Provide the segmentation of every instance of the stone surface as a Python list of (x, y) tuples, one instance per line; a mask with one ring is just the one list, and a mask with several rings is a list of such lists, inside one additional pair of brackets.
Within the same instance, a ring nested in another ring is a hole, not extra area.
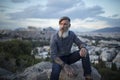
[[(8, 77), (12, 79), (10, 80), (49, 80), (51, 72), (52, 64), (49, 62), (42, 62), (40, 63), (39, 63), (33, 66), (29, 67), (24, 70), (24, 72), (14, 75), (14, 77), (12, 74), (12, 77)], [(78, 74), (77, 76), (72, 78), (68, 77), (66, 73), (65, 73), (63, 69), (60, 74), (59, 80), (84, 80), (83, 71), (81, 61), (79, 61), (73, 64), (72, 65), (72, 66)], [(100, 75), (94, 67), (92, 67), (92, 72), (93, 80), (100, 80), (101, 78), (101, 76)]]

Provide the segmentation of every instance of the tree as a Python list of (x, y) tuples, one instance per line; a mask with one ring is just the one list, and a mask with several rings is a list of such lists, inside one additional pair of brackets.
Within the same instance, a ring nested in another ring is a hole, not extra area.
[(117, 67), (115, 63), (112, 63), (112, 67), (110, 68), (114, 71), (117, 71)]

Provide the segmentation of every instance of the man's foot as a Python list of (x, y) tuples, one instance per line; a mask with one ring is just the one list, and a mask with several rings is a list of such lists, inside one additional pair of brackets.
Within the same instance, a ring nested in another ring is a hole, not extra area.
[(85, 80), (93, 80), (91, 75), (87, 75), (86, 77), (85, 75)]

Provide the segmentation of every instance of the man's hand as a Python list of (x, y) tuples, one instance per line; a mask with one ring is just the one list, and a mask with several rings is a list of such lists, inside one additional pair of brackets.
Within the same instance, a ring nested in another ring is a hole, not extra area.
[(69, 65), (65, 64), (63, 68), (69, 77), (73, 77), (77, 75), (75, 72), (75, 70)]
[(82, 57), (86, 57), (87, 53), (87, 49), (85, 48), (81, 48), (79, 53), (80, 53), (81, 58)]

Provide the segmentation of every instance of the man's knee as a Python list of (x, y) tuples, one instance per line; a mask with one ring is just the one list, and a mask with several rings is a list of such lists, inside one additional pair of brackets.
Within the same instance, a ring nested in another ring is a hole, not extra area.
[(52, 73), (55, 74), (59, 74), (61, 70), (61, 66), (59, 64), (53, 63), (52, 68)]
[(59, 75), (61, 71), (61, 66), (55, 63), (53, 63), (52, 68), (52, 70), (50, 80), (58, 80), (59, 79)]

